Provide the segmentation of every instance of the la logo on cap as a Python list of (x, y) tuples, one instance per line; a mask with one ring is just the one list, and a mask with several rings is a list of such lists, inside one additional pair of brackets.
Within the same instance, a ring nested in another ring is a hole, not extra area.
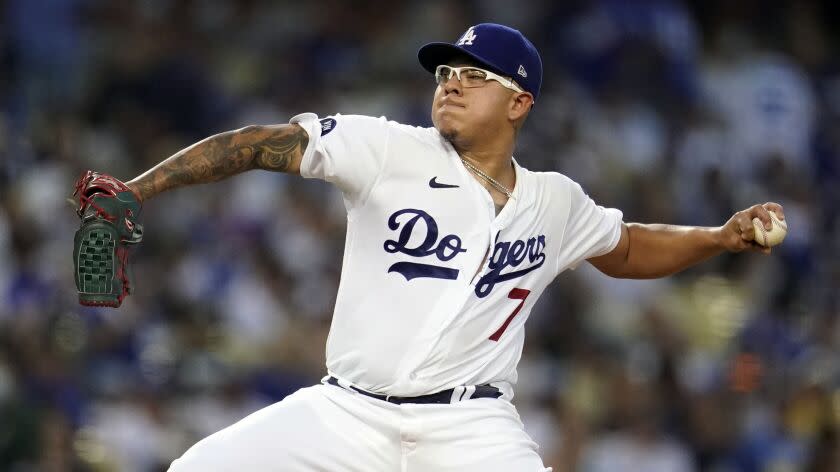
[(474, 28), (472, 25), (463, 35), (456, 44), (460, 46), (463, 45), (473, 45), (473, 41), (478, 37), (474, 32)]

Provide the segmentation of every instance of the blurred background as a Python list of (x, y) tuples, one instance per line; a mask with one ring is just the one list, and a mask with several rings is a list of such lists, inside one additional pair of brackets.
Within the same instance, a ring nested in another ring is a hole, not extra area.
[(559, 471), (838, 472), (840, 463), (840, 57), (837, 53), (840, 6), (830, 1), (530, 0), (444, 1), (0, 0), (0, 471), (159, 471), (196, 441), (322, 377), (325, 345), (340, 269), (346, 218), (339, 193), (324, 183), (267, 173), (248, 173), (220, 183), (170, 192), (147, 202), (144, 212), (146, 239), (135, 255), (136, 292), (119, 310), (82, 308), (77, 304), (70, 255), (78, 220), (67, 201), (74, 179), (88, 167), (128, 180), (180, 149), (208, 135), (254, 123), (283, 123), (299, 112), (383, 115), (402, 122), (428, 126), (434, 81), (417, 63), (416, 50), (428, 40), (456, 40), (469, 25), (484, 21), (504, 22), (523, 31), (540, 49), (545, 66), (542, 96), (522, 133), (515, 157), (529, 169), (559, 171), (578, 181), (599, 204), (623, 209), (627, 221), (718, 226), (737, 210), (765, 200), (783, 203), (791, 231), (770, 257), (753, 254), (725, 255), (671, 278), (652, 281), (614, 281), (587, 267), (563, 274), (532, 310), (515, 402), (546, 463)]

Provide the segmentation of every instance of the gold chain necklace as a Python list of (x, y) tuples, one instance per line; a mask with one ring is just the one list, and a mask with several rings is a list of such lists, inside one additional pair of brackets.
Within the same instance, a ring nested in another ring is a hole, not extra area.
[(489, 183), (496, 189), (502, 193), (508, 198), (512, 198), (512, 191), (491, 177), (471, 163), (462, 157), (461, 156), (462, 163), (469, 169), (484, 179)]

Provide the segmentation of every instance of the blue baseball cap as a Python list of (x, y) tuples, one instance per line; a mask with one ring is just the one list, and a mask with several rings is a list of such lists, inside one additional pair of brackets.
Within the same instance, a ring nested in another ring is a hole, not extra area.
[(495, 73), (512, 78), (526, 91), (531, 93), (536, 101), (540, 91), (542, 76), (542, 62), (539, 54), (535, 47), (520, 31), (503, 25), (492, 23), (482, 23), (471, 27), (453, 44), (442, 42), (434, 42), (424, 45), (418, 52), (418, 58), (422, 66), (428, 71), (434, 73), (438, 65), (445, 64), (458, 55), (465, 55), (473, 59)]

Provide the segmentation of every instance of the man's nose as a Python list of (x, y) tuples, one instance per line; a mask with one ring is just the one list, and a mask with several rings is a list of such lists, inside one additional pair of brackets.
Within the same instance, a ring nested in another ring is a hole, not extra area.
[(446, 94), (454, 93), (457, 95), (462, 95), (462, 86), (456, 74), (453, 73), (449, 79), (444, 82), (443, 86)]

